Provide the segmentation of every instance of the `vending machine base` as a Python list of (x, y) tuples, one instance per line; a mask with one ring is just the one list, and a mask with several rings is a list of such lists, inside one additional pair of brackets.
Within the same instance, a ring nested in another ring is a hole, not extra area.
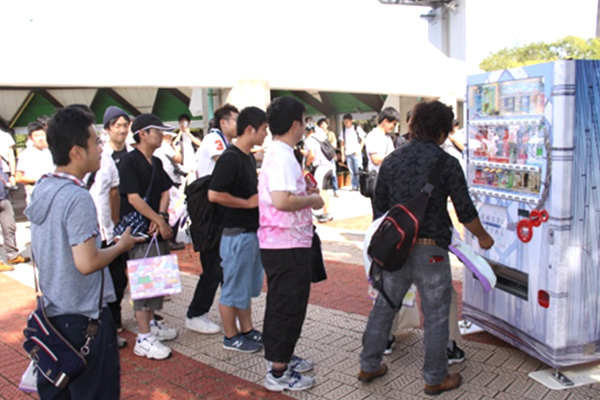
[(559, 372), (557, 369), (541, 370), (529, 373), (529, 377), (552, 390), (562, 390), (596, 383), (600, 383), (600, 365), (583, 365), (564, 369)]

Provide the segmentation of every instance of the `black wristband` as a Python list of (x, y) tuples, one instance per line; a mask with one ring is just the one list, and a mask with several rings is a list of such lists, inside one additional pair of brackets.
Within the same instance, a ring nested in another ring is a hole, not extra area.
[(167, 222), (169, 218), (169, 216), (167, 212), (166, 212), (158, 212), (159, 215), (163, 216), (163, 217)]

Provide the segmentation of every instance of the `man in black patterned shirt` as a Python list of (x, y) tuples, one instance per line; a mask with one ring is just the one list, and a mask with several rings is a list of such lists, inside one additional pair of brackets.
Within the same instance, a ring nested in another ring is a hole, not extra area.
[[(452, 282), (448, 250), (451, 239), (452, 225), (447, 209), (447, 198), (451, 197), (460, 222), (478, 238), (480, 247), (484, 249), (492, 248), (494, 241), (481, 224), (477, 212), (469, 195), (466, 181), (458, 160), (450, 156), (444, 166), (437, 187), (433, 191), (419, 229), (419, 237), (411, 255), (403, 267), (395, 272), (381, 271), (391, 301), (400, 304), (411, 284), (415, 282), (421, 297), (421, 306), (425, 319), (425, 358), (423, 372), (426, 394), (436, 394), (457, 388), (462, 383), (460, 374), (448, 374), (448, 359), (445, 351), (449, 336), (448, 319), (451, 300)], [(414, 107), (409, 125), (411, 136), (410, 142), (387, 157), (382, 164), (375, 189), (375, 208), (384, 213), (394, 205), (405, 203), (415, 196), (426, 183), (430, 171), (443, 151), (440, 147), (452, 129), (454, 114), (451, 108), (437, 101), (419, 103)], [(395, 312), (380, 295), (374, 304), (363, 338), (364, 347), (361, 356), (361, 370), (357, 378), (366, 383), (387, 373), (387, 366), (381, 363)]]

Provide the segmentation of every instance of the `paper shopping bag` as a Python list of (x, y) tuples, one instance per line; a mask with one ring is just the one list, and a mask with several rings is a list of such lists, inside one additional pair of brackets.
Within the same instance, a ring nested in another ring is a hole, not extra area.
[[(138, 259), (132, 259), (127, 261), (128, 276), (132, 299), (136, 300), (162, 296), (169, 295), (181, 292), (181, 283), (177, 255), (171, 254), (169, 255), (161, 255), (153, 257), (146, 257)], [(156, 240), (156, 235), (148, 246), (148, 250)]]

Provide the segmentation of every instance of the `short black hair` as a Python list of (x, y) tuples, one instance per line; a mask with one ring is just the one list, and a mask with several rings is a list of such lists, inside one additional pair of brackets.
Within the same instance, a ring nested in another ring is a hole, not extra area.
[(409, 124), (409, 128), (411, 133), (411, 137), (414, 137), (433, 142), (437, 142), (441, 135), (448, 136), (449, 132), (453, 129), (454, 114), (451, 106), (446, 105), (437, 100), (427, 101), (419, 103), (414, 106)]
[(389, 122), (394, 122), (399, 120), (399, 114), (397, 110), (395, 108), (391, 107), (387, 107), (384, 109), (379, 113), (377, 123), (380, 124), (385, 120)]
[(232, 112), (233, 113), (239, 114), (239, 110), (234, 106), (228, 103), (227, 103), (215, 111), (214, 116), (214, 127), (218, 129), (221, 129), (220, 124), (221, 120), (225, 119), (231, 116)]
[(36, 121), (38, 120), (30, 122), (27, 126), (28, 136), (31, 137), (32, 133), (36, 131), (41, 130), (45, 131), (46, 129), (43, 123)]
[(453, 128), (455, 128), (459, 126), (459, 121), (455, 119), (453, 121)]
[(54, 164), (58, 166), (64, 166), (70, 163), (70, 159), (69, 152), (73, 146), (79, 146), (87, 150), (90, 136), (89, 131), (89, 127), (94, 124), (95, 118), (94, 114), (89, 112), (77, 105), (72, 105), (58, 110), (48, 122), (47, 138), (48, 146), (53, 158)]
[(180, 122), (182, 120), (188, 120), (186, 121), (191, 122), (191, 117), (186, 113), (181, 113), (178, 118), (178, 122)]
[(321, 127), (322, 123), (327, 122), (327, 119), (325, 118), (321, 118), (318, 120), (316, 125), (320, 127)]
[(306, 111), (305, 106), (300, 101), (293, 97), (289, 96), (282, 96), (272, 101), (267, 109), (267, 117), (269, 128), (273, 136), (274, 135), (284, 135), (289, 131), (294, 121), (297, 121), (303, 124), (303, 115)]
[(352, 114), (348, 113), (346, 114), (344, 114), (343, 119), (344, 120), (348, 119), (349, 120), (353, 120), (353, 118)]
[(250, 106), (245, 108), (239, 113), (237, 121), (237, 135), (238, 137), (242, 136), (245, 130), (248, 126), (252, 126), (254, 129), (258, 130), (262, 124), (266, 123), (266, 113), (258, 107)]

